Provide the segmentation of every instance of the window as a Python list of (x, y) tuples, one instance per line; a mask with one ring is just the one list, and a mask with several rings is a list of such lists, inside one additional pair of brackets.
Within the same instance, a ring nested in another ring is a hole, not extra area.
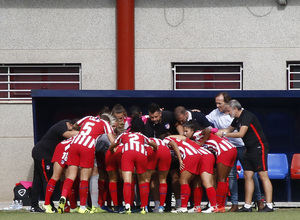
[(8, 101), (17, 100), (31, 100), (31, 89), (66, 89), (79, 90), (81, 87), (81, 64), (14, 64), (2, 64), (0, 67), (0, 101), (10, 100)]
[(300, 90), (300, 62), (287, 62), (287, 66), (288, 84), (288, 90)]
[(242, 63), (172, 63), (173, 76), (174, 82), (174, 90), (242, 90), (242, 78), (243, 68)]

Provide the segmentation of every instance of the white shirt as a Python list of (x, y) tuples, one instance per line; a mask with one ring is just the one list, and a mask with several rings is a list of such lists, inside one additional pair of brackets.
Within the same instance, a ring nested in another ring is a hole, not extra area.
[(188, 115), (187, 121), (193, 120), (192, 119), (192, 115), (190, 111), (187, 111)]
[[(218, 108), (215, 108), (210, 114), (206, 115), (206, 117), (208, 120), (210, 122), (214, 124), (215, 128), (221, 129), (228, 128), (231, 124), (233, 120), (229, 114), (226, 114), (222, 112), (220, 112)], [(236, 146), (237, 147), (243, 147), (244, 145), (244, 143), (241, 138), (231, 138), (227, 137), (229, 142)]]

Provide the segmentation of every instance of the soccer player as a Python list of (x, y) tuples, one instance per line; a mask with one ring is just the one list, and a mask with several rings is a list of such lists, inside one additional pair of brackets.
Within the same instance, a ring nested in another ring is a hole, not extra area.
[(115, 148), (113, 154), (109, 149), (106, 153), (105, 157), (106, 171), (108, 172), (109, 180), (109, 190), (113, 204), (114, 204), (114, 211), (121, 211), (122, 204), (119, 198), (123, 195), (122, 192), (118, 191), (119, 187), (118, 186), (119, 181), (120, 183), (121, 176), (120, 178), (121, 163), (122, 153), (124, 144), (120, 144)]
[[(211, 133), (211, 128), (205, 128), (207, 129), (200, 130), (193, 133), (192, 136), (198, 143), (208, 149), (215, 154), (216, 158), (217, 180), (217, 201), (219, 212), (225, 212), (225, 204), (228, 190), (227, 179), (232, 167), (233, 167), (236, 158), (237, 152), (236, 147), (226, 140), (215, 135)], [(189, 121), (183, 126), (188, 128), (190, 125)], [(186, 137), (190, 138), (191, 134)]]
[(111, 114), (119, 119), (118, 130), (119, 128), (122, 133), (125, 132), (128, 127), (127, 123), (126, 125), (127, 112), (125, 108), (120, 104), (116, 104), (112, 109)]
[[(55, 186), (57, 182), (60, 178), (61, 177), (66, 166), (66, 162), (68, 158), (68, 152), (70, 145), (71, 142), (73, 141), (74, 137), (72, 137), (59, 143), (56, 148), (51, 162), (53, 162), (54, 163), (53, 168), (53, 174), (47, 185), (45, 197), (45, 202), (43, 206), (45, 213), (56, 213), (52, 210), (52, 206), (50, 204), (50, 200), (55, 188)], [(70, 202), (70, 206), (72, 210), (77, 208), (77, 204), (74, 196), (72, 196), (72, 192), (71, 190), (68, 196)]]
[[(158, 148), (155, 152), (151, 147), (146, 147), (148, 160), (147, 169), (147, 182), (151, 182), (151, 189), (153, 192), (153, 197), (155, 205), (153, 212), (164, 213), (164, 205), (166, 198), (168, 185), (167, 187), (167, 178), (169, 171), (171, 163), (171, 154), (169, 149), (163, 141), (163, 140), (155, 138), (149, 138), (157, 144)], [(157, 167), (157, 172), (156, 170)]]
[(127, 131), (131, 130), (130, 129), (131, 121), (133, 116), (134, 117), (136, 115), (140, 117), (146, 125), (147, 120), (149, 119), (149, 115), (143, 115), (141, 109), (137, 106), (135, 105), (130, 107), (128, 117), (126, 117), (126, 119), (125, 126), (127, 127)]
[(201, 177), (199, 180), (198, 176), (195, 176), (194, 181), (194, 207), (187, 211), (190, 213), (201, 212), (200, 204), (201, 204), (203, 192), (201, 184), (205, 187), (207, 196), (211, 204), (211, 208), (201, 211), (204, 213), (208, 213), (219, 212), (216, 205), (216, 192), (213, 186), (214, 179), (213, 176), (213, 169), (215, 161), (214, 155), (209, 151), (193, 141), (190, 140), (195, 130), (196, 130), (194, 122), (188, 122), (189, 127), (184, 125), (183, 130), (184, 128), (184, 136), (180, 135), (174, 135), (169, 137), (178, 139), (187, 143), (194, 147), (198, 151), (201, 156), (201, 163), (199, 172)]
[(61, 197), (59, 201), (58, 212), (63, 214), (66, 201), (66, 197), (70, 190), (77, 175), (78, 167), (81, 167), (80, 178), (80, 185), (79, 189), (80, 201), (80, 207), (78, 211), (80, 213), (91, 213), (91, 211), (86, 208), (86, 203), (88, 191), (89, 182), (88, 181), (94, 166), (95, 148), (95, 144), (98, 137), (106, 132), (108, 138), (110, 142), (114, 142), (113, 132), (108, 122), (103, 120), (98, 117), (91, 116), (87, 116), (76, 122), (81, 128), (79, 133), (71, 144), (69, 152), (69, 157), (66, 163), (68, 166), (66, 179), (63, 186)]
[[(97, 140), (95, 147), (95, 165), (92, 174), (90, 178), (90, 185), (89, 190), (91, 197), (92, 209), (95, 213), (114, 212), (107, 206), (105, 206), (105, 201), (109, 204), (110, 200), (109, 194), (109, 177), (106, 168), (105, 159), (105, 155), (110, 145), (110, 142), (106, 134), (102, 134)], [(110, 124), (113, 129), (117, 128), (112, 126), (117, 124), (115, 122), (115, 117), (108, 113), (104, 113), (100, 115), (101, 119), (106, 121)], [(114, 136), (115, 138), (115, 133)], [(117, 120), (118, 123), (118, 119)]]
[(123, 193), (125, 204), (125, 211), (120, 213), (131, 214), (131, 191), (132, 175), (135, 168), (137, 175), (139, 185), (141, 200), (141, 214), (147, 214), (147, 208), (149, 189), (149, 183), (146, 182), (147, 160), (147, 152), (145, 149), (145, 144), (152, 146), (156, 151), (157, 145), (148, 138), (141, 133), (144, 131), (144, 123), (139, 116), (133, 116), (130, 127), (130, 132), (123, 133), (110, 145), (109, 149), (113, 154), (115, 148), (122, 143), (124, 144), (122, 157), (121, 162), (122, 175), (124, 182)]
[[(164, 142), (167, 143), (170, 148), (173, 148), (178, 158), (180, 165), (180, 174), (181, 196), (181, 207), (177, 209), (172, 211), (172, 213), (188, 213), (187, 205), (191, 192), (190, 183), (195, 177), (200, 175), (200, 172), (204, 173), (201, 169), (202, 163), (204, 169), (204, 165), (202, 160), (202, 156), (198, 149), (186, 142), (171, 136), (170, 136), (166, 138), (165, 137)], [(212, 188), (212, 181), (209, 188), (214, 190), (214, 195), (210, 198), (211, 194), (208, 194), (208, 196), (211, 200), (210, 200), (215, 211), (217, 210), (216, 203), (216, 195), (213, 186)], [(193, 192), (199, 192), (199, 194), (196, 194), (197, 198), (201, 196), (202, 198), (201, 192), (198, 191), (201, 184), (200, 182), (194, 182), (194, 188), (197, 189)], [(197, 206), (200, 208), (201, 199), (200, 202), (196, 202)], [(212, 167), (210, 169), (212, 173), (213, 170), (213, 164), (211, 164)], [(210, 193), (210, 190), (206, 191)]]

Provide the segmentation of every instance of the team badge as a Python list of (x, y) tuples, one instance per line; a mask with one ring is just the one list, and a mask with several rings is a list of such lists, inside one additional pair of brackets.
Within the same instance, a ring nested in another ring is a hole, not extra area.
[(168, 123), (169, 124), (165, 124), (165, 128), (168, 129), (170, 129), (170, 124)]
[(61, 160), (61, 164), (64, 164), (65, 162), (65, 160)]
[(46, 165), (46, 170), (50, 170), (50, 165)]

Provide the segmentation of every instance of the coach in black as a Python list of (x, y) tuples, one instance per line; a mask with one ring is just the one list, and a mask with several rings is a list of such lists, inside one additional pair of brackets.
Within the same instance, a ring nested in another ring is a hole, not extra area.
[[(272, 197), (273, 189), (272, 184), (268, 176), (267, 155), (269, 151), (269, 147), (268, 143), (261, 126), (256, 116), (252, 113), (242, 108), (241, 104), (236, 100), (231, 100), (228, 104), (228, 110), (232, 118), (234, 119), (231, 125), (226, 129), (221, 129), (217, 134), (218, 136), (236, 138), (242, 138), (246, 147), (246, 151), (243, 159), (241, 162), (243, 166), (244, 170), (245, 182), (245, 205), (240, 209), (236, 212), (251, 212), (252, 210), (251, 205), (254, 188), (253, 178), (254, 172), (258, 172), (258, 173), (263, 184), (263, 188), (265, 193), (266, 199), (266, 206), (258, 212), (273, 212), (273, 208)], [(236, 129), (239, 132), (232, 132)]]
[(32, 156), (34, 160), (34, 173), (32, 189), (31, 206), (30, 212), (44, 212), (44, 210), (39, 207), (38, 202), (40, 193), (44, 190), (44, 194), (45, 192), (48, 181), (51, 177), (53, 173), (53, 163), (51, 163), (52, 157), (54, 153), (56, 146), (62, 141), (76, 135), (79, 132), (72, 130), (72, 121), (65, 119), (67, 120), (62, 120), (52, 126), (36, 145), (32, 148)]
[(176, 134), (178, 133), (176, 127), (176, 120), (174, 115), (173, 112), (165, 110), (162, 111), (159, 105), (154, 103), (151, 103), (148, 108), (149, 118), (146, 123), (145, 128), (145, 135), (148, 137), (164, 138), (164, 136), (172, 134)]

